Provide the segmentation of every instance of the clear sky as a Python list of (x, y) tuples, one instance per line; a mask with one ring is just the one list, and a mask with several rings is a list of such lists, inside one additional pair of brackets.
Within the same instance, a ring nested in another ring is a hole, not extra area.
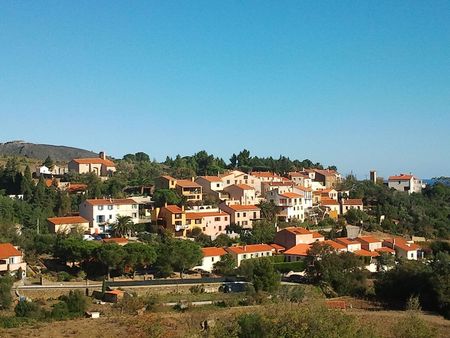
[(411, 171), (423, 177), (450, 175), (450, 1), (199, 1), (0, 1), (0, 142), (18, 139), (39, 143), (70, 145), (97, 151), (104, 150), (117, 158), (131, 152), (144, 151), (161, 161), (167, 155), (188, 155), (202, 149), (228, 160), (231, 154), (245, 147), (257, 156), (286, 156), (337, 165), (344, 174), (352, 171), (362, 178), (374, 167), (382, 175)]

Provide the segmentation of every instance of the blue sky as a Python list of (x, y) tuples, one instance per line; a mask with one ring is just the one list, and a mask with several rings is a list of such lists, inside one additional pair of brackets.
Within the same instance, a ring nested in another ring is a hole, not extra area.
[(185, 155), (204, 149), (228, 160), (231, 154), (245, 148), (259, 156), (286, 156), (337, 165), (344, 174), (352, 171), (362, 178), (374, 167), (383, 176), (401, 172), (413, 172), (423, 177), (450, 175), (450, 1), (221, 1), (36, 1), (32, 2), (2, 1), (0, 5), (0, 142), (16, 139), (39, 143), (70, 145), (97, 151), (104, 150), (117, 158), (131, 152), (144, 151), (159, 160), (179, 153)]

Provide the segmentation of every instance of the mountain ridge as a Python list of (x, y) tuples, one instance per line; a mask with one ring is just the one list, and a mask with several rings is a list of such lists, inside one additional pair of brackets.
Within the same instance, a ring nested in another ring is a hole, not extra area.
[(0, 143), (0, 155), (21, 156), (36, 159), (45, 160), (49, 156), (56, 161), (69, 161), (75, 158), (98, 157), (98, 153), (80, 148), (60, 145), (38, 144), (28, 142), (21, 140), (15, 140), (2, 143)]

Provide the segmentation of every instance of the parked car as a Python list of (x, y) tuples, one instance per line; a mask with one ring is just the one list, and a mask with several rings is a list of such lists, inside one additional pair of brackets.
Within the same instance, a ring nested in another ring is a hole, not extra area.
[(88, 234), (84, 234), (86, 235), (83, 235), (83, 240), (90, 241), (94, 240), (95, 239), (92, 235)]

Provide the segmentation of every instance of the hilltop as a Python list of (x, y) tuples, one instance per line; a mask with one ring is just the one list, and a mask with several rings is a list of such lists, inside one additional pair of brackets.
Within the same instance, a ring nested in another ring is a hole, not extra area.
[(21, 156), (36, 159), (44, 160), (49, 155), (54, 161), (69, 161), (74, 158), (97, 157), (97, 153), (83, 149), (73, 147), (30, 143), (23, 141), (12, 141), (4, 143), (0, 143), (0, 156), (10, 155)]

